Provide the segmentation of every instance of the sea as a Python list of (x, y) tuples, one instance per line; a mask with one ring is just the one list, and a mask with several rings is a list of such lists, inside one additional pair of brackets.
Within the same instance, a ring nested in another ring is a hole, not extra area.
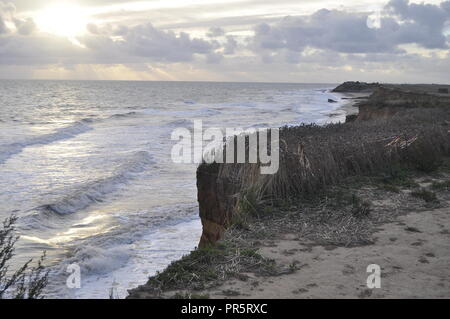
[[(267, 128), (304, 123), (326, 124), (345, 121), (344, 98), (337, 93), (330, 93), (335, 84), (172, 82), (89, 81), (0, 80), (0, 221), (12, 215), (18, 216), (16, 232), (20, 236), (10, 268), (16, 269), (32, 257), (35, 261), (46, 251), (45, 263), (50, 272), (44, 298), (121, 298), (127, 297), (127, 290), (145, 283), (148, 278), (191, 251), (198, 245), (201, 232), (196, 189), (196, 170), (198, 163), (174, 163), (171, 156), (172, 148), (178, 142), (170, 137), (177, 128), (192, 129), (195, 120), (202, 120), (203, 128)], [(73, 275), (78, 275), (74, 269), (79, 269), (79, 285), (74, 287)], [(329, 103), (327, 99), (333, 99), (337, 103)]]

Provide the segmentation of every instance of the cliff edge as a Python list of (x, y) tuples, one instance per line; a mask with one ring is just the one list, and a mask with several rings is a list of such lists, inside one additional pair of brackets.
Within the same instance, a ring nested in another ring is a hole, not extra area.
[(333, 88), (332, 92), (341, 93), (366, 93), (371, 92), (375, 89), (381, 86), (380, 85), (379, 83), (370, 83), (355, 81), (348, 81), (341, 84), (334, 89)]
[[(274, 176), (253, 176), (249, 179), (242, 175), (256, 171), (255, 164), (201, 164), (197, 172), (198, 197), (200, 216), (203, 226), (203, 233), (198, 247), (213, 245), (222, 238), (225, 231), (231, 225), (239, 205), (239, 195), (249, 189), (256, 189), (264, 190), (253, 196), (259, 199), (281, 199), (292, 196), (300, 197), (320, 191), (346, 177), (368, 172), (380, 171), (390, 164), (396, 165), (400, 161), (409, 161), (411, 157), (408, 152), (418, 152), (418, 148), (423, 146), (431, 140), (442, 141), (443, 145), (449, 142), (444, 127), (449, 124), (450, 96), (439, 96), (414, 89), (410, 91), (391, 86), (386, 87), (378, 83), (347, 82), (336, 88), (340, 90), (374, 90), (369, 98), (358, 103), (359, 112), (355, 119), (344, 124), (321, 127), (310, 125), (281, 129), (280, 134), (281, 145), (280, 152), (280, 169)], [(434, 130), (439, 122), (444, 129), (438, 136)], [(440, 151), (428, 149), (428, 145), (423, 151), (433, 154)], [(446, 114), (430, 120), (427, 115)], [(432, 113), (423, 114), (424, 107)], [(405, 145), (411, 147), (406, 150)]]
[[(340, 291), (346, 296), (363, 298), (370, 297), (370, 291), (358, 290), (360, 279), (354, 265), (364, 266), (367, 257), (384, 262), (392, 274), (393, 282), (410, 288), (400, 291), (394, 287), (388, 288), (386, 296), (409, 296), (416, 289), (419, 296), (448, 297), (449, 285), (439, 281), (447, 275), (448, 247), (450, 193), (450, 101), (448, 95), (377, 85), (369, 99), (361, 102), (356, 120), (349, 122), (322, 126), (307, 124), (280, 128), (279, 169), (274, 175), (259, 174), (260, 163), (224, 164), (219, 163), (201, 164), (197, 171), (198, 203), (203, 230), (198, 249), (149, 279), (148, 283), (130, 291), (128, 298), (207, 298), (212, 294), (220, 297), (243, 296), (271, 298), (304, 296), (317, 297), (335, 296)], [(407, 267), (420, 281), (409, 280), (397, 275), (399, 267)], [(424, 244), (424, 240), (440, 241), (435, 248)], [(348, 278), (336, 279), (334, 274), (341, 269)], [(377, 254), (368, 256), (364, 245), (373, 245), (371, 251)], [(428, 267), (429, 260), (439, 254), (440, 260)], [(423, 218), (422, 211), (439, 219)], [(348, 263), (349, 253), (355, 258), (355, 262)], [(403, 258), (398, 254), (408, 250), (408, 255)], [(275, 283), (272, 276), (282, 276)], [(335, 283), (337, 288), (329, 287), (330, 282)], [(380, 225), (384, 225), (385, 232), (380, 232)], [(313, 262), (316, 268), (307, 269)], [(433, 274), (433, 283), (428, 282)]]
[(422, 92), (403, 90), (395, 87), (383, 86), (378, 86), (366, 100), (362, 101), (357, 105), (359, 108), (359, 113), (355, 120), (360, 121), (364, 121), (376, 119), (389, 119), (394, 115), (405, 110), (415, 108), (424, 108), (428, 109), (437, 108), (445, 108), (450, 106), (450, 96), (441, 94), (441, 95), (434, 94), (427, 92)]

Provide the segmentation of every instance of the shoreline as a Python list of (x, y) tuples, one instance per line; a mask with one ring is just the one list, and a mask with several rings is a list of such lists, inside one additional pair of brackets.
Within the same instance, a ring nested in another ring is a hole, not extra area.
[[(258, 183), (253, 180), (246, 191), (231, 188), (213, 165), (201, 165), (197, 173), (197, 180), (203, 233), (200, 248), (172, 264), (145, 284), (129, 291), (129, 298), (372, 298), (426, 297), (450, 298), (450, 285), (444, 281), (450, 274), (444, 265), (449, 264), (450, 206), (450, 152), (437, 153), (439, 165), (435, 165), (435, 159), (425, 157), (434, 153), (417, 149), (412, 167), (405, 162), (388, 164), (389, 151), (386, 158), (377, 153), (399, 142), (399, 134), (404, 134), (407, 143), (407, 131), (416, 132), (415, 124), (422, 128), (431, 123), (436, 123), (436, 117), (444, 128), (450, 117), (448, 110), (439, 108), (424, 112), (417, 108), (406, 109), (392, 105), (366, 108), (373, 101), (367, 100), (362, 113), (355, 117), (356, 121), (311, 129), (311, 137), (324, 135), (324, 141), (336, 143), (337, 152), (346, 139), (363, 162), (369, 161), (381, 168), (340, 177), (340, 181), (313, 192), (313, 197), (293, 196), (292, 190), (275, 195), (275, 202), (261, 201), (249, 191)], [(374, 263), (380, 264), (384, 279), (389, 279), (385, 289), (374, 291), (366, 288), (367, 266)], [(304, 137), (309, 128), (294, 127), (285, 129), (283, 133), (289, 146), (291, 138), (295, 145), (297, 131)], [(353, 111), (357, 102), (369, 94), (358, 92), (344, 95), (350, 101), (341, 107)], [(444, 129), (442, 139), (435, 136), (425, 141), (434, 147), (440, 143), (449, 151), (448, 135)], [(347, 138), (355, 136), (361, 141), (370, 139), (376, 142), (371, 145), (361, 144), (363, 152)], [(307, 155), (321, 150), (315, 147), (322, 144), (319, 139), (306, 150)], [(220, 184), (204, 194), (205, 187), (220, 180)], [(404, 113), (422, 120), (414, 122), (405, 119)], [(376, 119), (381, 114), (385, 121), (367, 121), (359, 118)], [(383, 141), (383, 148), (376, 148), (377, 140)], [(402, 165), (395, 174), (391, 169), (397, 165)], [(288, 189), (290, 181), (284, 180), (283, 188)], [(381, 169), (384, 165), (393, 165), (388, 171)], [(335, 136), (334, 128), (341, 133), (343, 137)], [(375, 153), (364, 155), (371, 147)], [(291, 176), (298, 174), (292, 166)], [(419, 162), (424, 171), (415, 167)], [(385, 101), (391, 98), (388, 90)], [(425, 95), (425, 102), (431, 100)]]
[(334, 94), (338, 94), (341, 96), (341, 100), (345, 101), (344, 105), (338, 108), (344, 111), (346, 116), (348, 116), (357, 115), (359, 111), (358, 106), (358, 105), (362, 100), (367, 99), (370, 95), (372, 93), (367, 92), (363, 93), (349, 92), (344, 93), (338, 92), (333, 92)]
[[(173, 263), (158, 276), (153, 277), (158, 283), (163, 282), (162, 290), (154, 290), (152, 279), (148, 283), (130, 291), (128, 298), (237, 299), (273, 299), (346, 298), (355, 299), (378, 298), (450, 298), (450, 283), (446, 280), (449, 274), (448, 265), (450, 261), (450, 188), (436, 190), (435, 186), (450, 182), (450, 157), (444, 169), (431, 175), (409, 172), (408, 183), (397, 181), (392, 182), (400, 184), (398, 193), (393, 190), (391, 182), (370, 182), (364, 179), (350, 181), (341, 189), (371, 202), (371, 218), (353, 220), (339, 219), (323, 224), (323, 202), (313, 203), (308, 207), (286, 205), (277, 208), (264, 219), (250, 221), (243, 227), (230, 228), (216, 248), (206, 248), (197, 250)], [(373, 264), (380, 265), (382, 273), (381, 289), (370, 289), (366, 288), (367, 266)], [(429, 202), (411, 195), (417, 186), (437, 193), (438, 202)], [(208, 277), (203, 274), (207, 269), (220, 272), (224, 267), (232, 274)], [(185, 271), (192, 274), (200, 282), (184, 283)], [(297, 216), (299, 209), (305, 214), (300, 220)], [(237, 265), (231, 267), (230, 260), (236, 260)], [(298, 232), (299, 225), (311, 225), (302, 229)], [(334, 211), (346, 208), (332, 206)], [(330, 195), (330, 201), (338, 200)]]
[[(399, 217), (396, 221), (380, 225), (379, 230), (372, 235), (376, 244), (354, 247), (333, 247), (304, 242), (293, 234), (283, 234), (285, 238), (277, 239), (260, 248), (261, 255), (275, 260), (286, 267), (297, 262), (299, 268), (295, 272), (271, 277), (260, 277), (246, 273), (250, 277), (245, 281), (234, 279), (227, 281), (221, 286), (198, 292), (213, 298), (261, 299), (294, 298), (349, 298), (354, 299), (377, 298), (450, 298), (450, 287), (447, 266), (450, 262), (450, 246), (449, 235), (450, 217), (447, 211), (448, 207), (429, 211), (415, 212)], [(380, 289), (367, 289), (366, 282), (368, 276), (367, 267), (372, 264), (381, 265), (382, 277)], [(407, 231), (408, 227), (417, 231)]]

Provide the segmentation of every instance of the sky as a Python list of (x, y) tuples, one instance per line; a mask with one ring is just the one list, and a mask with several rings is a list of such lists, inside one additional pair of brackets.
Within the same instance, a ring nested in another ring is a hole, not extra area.
[(128, 0), (0, 0), (0, 79), (46, 79), (215, 81), (334, 83), (351, 80), (405, 83), (450, 83), (450, 1), (376, 0), (351, 0), (339, 1), (317, 0)]

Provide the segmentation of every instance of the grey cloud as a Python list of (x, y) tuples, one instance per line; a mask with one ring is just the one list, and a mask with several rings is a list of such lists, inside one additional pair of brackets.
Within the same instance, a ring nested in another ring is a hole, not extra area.
[(310, 46), (323, 49), (329, 49), (340, 52), (354, 53), (363, 52), (373, 52), (390, 51), (394, 50), (394, 46), (385, 39), (381, 38), (385, 30), (375, 30), (367, 27), (367, 15), (360, 13), (348, 13), (343, 11), (322, 9), (318, 11), (310, 16), (302, 17), (288, 17), (278, 24), (274, 25), (261, 24), (256, 28), (254, 41), (255, 49), (279, 49), (286, 48), (295, 51), (303, 51), (306, 47)]
[(101, 25), (98, 25), (93, 23), (89, 23), (86, 27), (87, 31), (91, 34), (95, 35), (116, 36), (125, 36), (128, 32), (129, 28), (126, 26), (121, 24), (115, 25), (109, 23)]
[(2, 16), (0, 14), (0, 35), (7, 33), (8, 33), (9, 30), (8, 29), (4, 20)]
[(119, 25), (99, 25), (91, 24), (87, 26), (88, 34), (77, 38), (78, 42), (84, 46), (83, 48), (62, 37), (33, 33), (35, 23), (31, 20), (16, 20), (17, 33), (10, 33), (0, 37), (0, 64), (7, 64), (29, 65), (38, 64), (81, 64), (85, 63), (96, 64), (111, 64), (153, 62), (165, 62), (169, 63), (193, 61), (197, 55), (203, 55), (208, 63), (219, 63), (223, 57), (218, 50), (221, 46), (216, 40), (208, 41), (192, 37), (187, 33), (182, 32), (164, 31), (156, 28), (150, 23), (133, 27), (127, 27)]
[(16, 9), (15, 5), (11, 2), (6, 2), (0, 1), (0, 12), (4, 13), (5, 14), (12, 14), (14, 13)]
[[(127, 11), (119, 10), (100, 13), (92, 17), (98, 20), (106, 20), (120, 23), (130, 25), (142, 24), (148, 21), (148, 17), (152, 16), (152, 22), (155, 26), (166, 29), (172, 29), (183, 30), (203, 28), (208, 29), (220, 26), (222, 29), (226, 28), (228, 32), (231, 30), (248, 30), (257, 23), (277, 21), (279, 17), (273, 17), (269, 14), (256, 14), (229, 16), (225, 16), (217, 15), (217, 4), (212, 3), (199, 6), (185, 6), (146, 10), (138, 11)], [(238, 2), (233, 2), (225, 5), (229, 9), (238, 9), (242, 8), (242, 4)], [(259, 1), (260, 5), (265, 3)], [(200, 11), (203, 14), (199, 15)]]
[(192, 60), (193, 54), (207, 54), (211, 52), (212, 48), (211, 44), (201, 39), (191, 39), (189, 34), (183, 32), (178, 35), (170, 31), (167, 32), (156, 29), (150, 24), (134, 27), (124, 37), (124, 43), (130, 52), (138, 56), (155, 58), (159, 60), (163, 60), (175, 62)]
[(6, 21), (11, 18), (14, 13), (15, 9), (14, 5), (11, 3), (5, 3), (1, 1), (0, 2), (0, 35), (8, 33), (10, 31), (6, 24)]
[(302, 52), (306, 47), (311, 47), (345, 53), (402, 53), (398, 46), (402, 44), (415, 43), (426, 48), (448, 48), (447, 41), (443, 33), (444, 24), (449, 20), (448, 7), (449, 0), (440, 5), (411, 4), (406, 0), (392, 0), (386, 7), (388, 16), (382, 17), (380, 29), (371, 28), (367, 27), (367, 19), (370, 13), (354, 13), (336, 10), (322, 9), (309, 16), (293, 17), (287, 17), (277, 24), (260, 24), (255, 29), (255, 36), (251, 39), (253, 51), (266, 50), (276, 50), (285, 49)]
[(206, 55), (206, 62), (210, 64), (216, 64), (221, 62), (223, 58), (223, 55), (218, 53), (213, 52)]
[(443, 34), (444, 25), (450, 18), (450, 1), (445, 1), (439, 5), (425, 4), (424, 3), (420, 4), (411, 3), (411, 5), (408, 0), (392, 0), (387, 4), (386, 8), (389, 12), (399, 17), (404, 22), (399, 29), (398, 34), (396, 38), (397, 42), (417, 43), (427, 48), (447, 48), (446, 38)]
[(32, 18), (27, 18), (23, 20), (19, 19), (14, 19), (14, 22), (17, 29), (17, 32), (22, 35), (28, 35), (32, 34), (35, 30), (36, 29), (36, 25)]
[(0, 64), (19, 65), (41, 65), (45, 64), (72, 63), (85, 63), (90, 61), (82, 49), (74, 45), (66, 39), (48, 36), (23, 36), (9, 35), (0, 37)]
[(400, 16), (404, 20), (410, 19), (419, 24), (425, 26), (427, 26), (438, 29), (441, 28), (444, 23), (449, 17), (449, 13), (448, 9), (450, 4), (450, 1), (443, 2), (439, 5), (426, 4), (422, 3), (421, 4), (409, 3), (409, 0), (392, 0), (387, 4), (386, 8), (391, 10), (394, 13)]
[(227, 36), (227, 41), (224, 46), (224, 54), (229, 55), (233, 55), (238, 47), (238, 43), (233, 36)]
[[(108, 35), (106, 30), (91, 25), (89, 28), (91, 35), (78, 38), (80, 42), (93, 51), (98, 56), (104, 56), (113, 57), (119, 59), (122, 55), (125, 59), (132, 57), (143, 58), (147, 58), (151, 60), (171, 62), (191, 61), (196, 53), (205, 55), (210, 54), (214, 51), (215, 47), (211, 42), (196, 38), (191, 38), (189, 34), (182, 32), (178, 34), (171, 31), (163, 31), (155, 28), (151, 23), (130, 28), (116, 29), (110, 30)], [(117, 35), (121, 34), (121, 40), (113, 41), (109, 35)]]
[(86, 25), (86, 30), (90, 33), (94, 35), (102, 34), (101, 33), (101, 32), (98, 26), (99, 25), (97, 25), (93, 23), (90, 23)]
[(213, 38), (219, 37), (225, 35), (225, 32), (222, 28), (218, 27), (211, 27), (209, 30), (209, 32), (207, 34), (208, 37)]
[(7, 3), (0, 1), (0, 34), (4, 34), (14, 32), (8, 28), (6, 22), (7, 21), (15, 25), (16, 30), (15, 30), (18, 34), (23, 35), (29, 35), (37, 28), (32, 18), (28, 18), (22, 19), (16, 18), (16, 8), (14, 4), (10, 2)]

